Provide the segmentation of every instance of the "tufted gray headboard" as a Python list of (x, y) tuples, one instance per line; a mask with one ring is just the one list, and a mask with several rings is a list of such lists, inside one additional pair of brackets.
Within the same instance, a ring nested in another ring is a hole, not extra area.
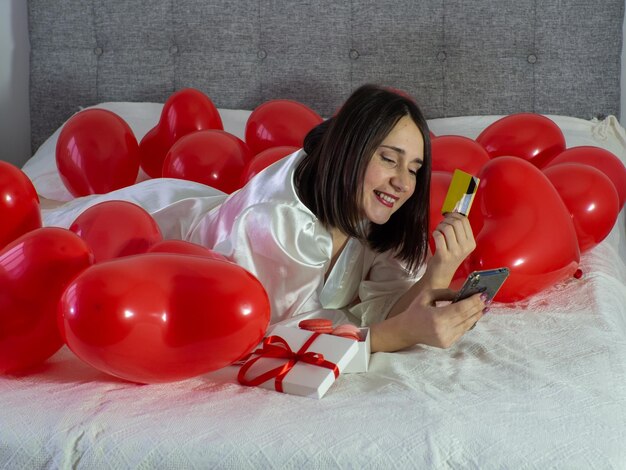
[(601, 5), (585, 0), (351, 0), (236, 0), (28, 0), (31, 50), (31, 106), (33, 150), (79, 107), (106, 101), (141, 101), (164, 102), (173, 91), (186, 87), (199, 88), (221, 108), (250, 109), (271, 98), (297, 99), (324, 115), (331, 114), (355, 86), (365, 82), (376, 82), (402, 89), (414, 95), (429, 118), (481, 114), (506, 114), (523, 111), (566, 115), (587, 118), (603, 114), (618, 114), (620, 98), (620, 62), (624, 0), (602, 0)]

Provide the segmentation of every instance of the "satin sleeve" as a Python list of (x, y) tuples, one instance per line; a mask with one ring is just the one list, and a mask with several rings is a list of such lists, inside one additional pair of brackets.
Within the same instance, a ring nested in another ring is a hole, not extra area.
[(78, 216), (87, 209), (97, 204), (109, 201), (127, 201), (138, 205), (148, 212), (158, 224), (164, 239), (184, 239), (188, 231), (208, 212), (219, 205), (227, 198), (226, 194), (218, 190), (202, 184), (185, 180), (166, 178), (154, 178), (136, 184), (103, 194), (97, 194), (76, 198), (57, 207), (42, 210), (42, 217), (44, 226), (54, 226), (69, 228)]
[(404, 264), (393, 256), (392, 252), (388, 251), (370, 256), (371, 262), (364, 262), (364, 274), (358, 290), (358, 302), (349, 309), (349, 313), (359, 321), (362, 326), (369, 326), (380, 322), (386, 319), (391, 309), (403, 294), (416, 282), (421, 278), (425, 270), (424, 264), (413, 274), (406, 270)]
[(303, 312), (320, 309), (319, 294), (323, 286), (324, 274), (332, 253), (332, 240), (326, 229), (309, 213), (296, 206), (285, 203), (260, 203), (245, 208), (242, 212), (234, 209), (231, 217), (228, 204), (220, 208), (220, 213), (214, 215), (213, 220), (208, 219), (195, 230), (191, 237), (193, 241), (207, 245), (255, 275), (263, 285), (269, 297), (271, 306), (271, 323), (276, 323)]

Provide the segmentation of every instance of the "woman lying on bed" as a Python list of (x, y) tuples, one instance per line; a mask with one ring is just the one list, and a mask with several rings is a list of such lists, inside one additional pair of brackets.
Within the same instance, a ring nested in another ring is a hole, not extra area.
[(451, 304), (435, 302), (450, 300), (454, 294), (448, 287), (457, 268), (476, 245), (467, 217), (449, 213), (434, 232), (435, 252), (428, 260), (429, 187), (431, 164), (429, 132), (424, 117), (412, 100), (380, 87), (366, 84), (355, 91), (336, 115), (310, 132), (303, 149), (281, 160), (256, 176), (242, 189), (230, 195), (194, 182), (169, 179), (152, 179), (106, 194), (79, 198), (57, 207), (42, 210), (45, 225), (68, 227), (86, 207), (108, 200), (127, 200), (139, 204), (151, 214), (160, 226), (165, 239), (183, 239), (204, 245), (224, 255), (254, 274), (265, 287), (271, 302), (271, 322), (275, 323), (306, 314), (313, 316), (321, 310), (342, 310), (352, 322), (371, 327), (372, 351), (394, 351), (417, 344), (449, 347), (481, 318), (485, 305), (479, 295)]

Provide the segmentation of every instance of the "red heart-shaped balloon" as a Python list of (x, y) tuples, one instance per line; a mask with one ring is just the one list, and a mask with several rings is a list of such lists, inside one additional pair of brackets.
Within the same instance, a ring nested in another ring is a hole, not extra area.
[(144, 253), (154, 244), (163, 239), (159, 226), (149, 213), (141, 207), (131, 202), (119, 200), (111, 200), (102, 202), (89, 207), (76, 218), (69, 228), (87, 242), (93, 251), (96, 263), (115, 258)]
[(69, 230), (51, 227), (32, 230), (6, 246), (0, 253), (0, 373), (20, 371), (39, 364), (56, 352), (63, 344), (57, 325), (57, 308), (59, 300), (72, 279), (93, 263), (93, 257), (85, 242)]
[(60, 176), (67, 189), (76, 197), (91, 194), (103, 194), (135, 183), (139, 168), (139, 147), (131, 128), (120, 116), (110, 111), (102, 109), (86, 109), (72, 116), (63, 127), (57, 141), (56, 150), (56, 161)]
[(99, 370), (127, 380), (142, 383), (168, 382), (189, 378), (221, 368), (246, 355), (260, 342), (268, 326), (270, 317), (269, 299), (263, 287), (254, 276), (234, 263), (194, 256), (154, 253), (118, 259), (95, 265), (83, 272), (68, 287), (60, 303), (59, 322), (68, 346), (79, 357)]
[(495, 298), (505, 302), (523, 299), (573, 275), (579, 263), (580, 253), (572, 220), (567, 209), (553, 185), (539, 169), (523, 159), (514, 157), (502, 157), (492, 160), (483, 167), (478, 193), (484, 225), (476, 236), (477, 247), (469, 258), (469, 269), (476, 270), (508, 266), (511, 274)]
[(186, 88), (173, 93), (166, 101), (162, 110), (159, 121), (156, 126), (146, 133), (140, 142), (139, 147), (141, 167), (148, 175), (154, 178), (162, 176), (163, 163), (168, 152), (174, 143), (184, 136), (196, 131), (210, 129), (223, 130), (223, 124), (218, 110), (210, 98), (200, 91), (192, 88)]
[(485, 128), (475, 140), (483, 146), (491, 158), (503, 156), (517, 156), (540, 168), (565, 149), (566, 143), (563, 133), (556, 123), (543, 115), (532, 113), (518, 113), (503, 117)]
[(601, 171), (589, 165), (576, 163), (563, 163), (547, 167), (542, 170), (552, 183), (558, 192), (570, 213), (576, 232), (580, 250), (582, 252), (589, 250), (603, 240), (609, 234), (616, 222), (619, 211), (619, 196), (612, 181)]
[(32, 183), (25, 173), (18, 168), (6, 162), (0, 161), (0, 249), (27, 232), (41, 227), (42, 223), (38, 196)]
[(559, 154), (546, 165), (543, 169), (564, 163), (572, 163), (585, 164), (591, 166), (604, 173), (612, 182), (618, 194), (619, 200), (619, 212), (622, 209), (626, 201), (626, 167), (622, 161), (613, 153), (605, 149), (593, 146), (578, 146), (567, 149)]

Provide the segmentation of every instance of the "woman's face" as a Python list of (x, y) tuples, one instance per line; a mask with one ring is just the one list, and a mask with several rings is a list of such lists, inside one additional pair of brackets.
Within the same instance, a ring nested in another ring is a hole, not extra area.
[(362, 209), (366, 218), (374, 224), (385, 224), (394, 212), (398, 210), (413, 194), (416, 184), (416, 175), (423, 162), (424, 142), (423, 137), (418, 127), (409, 116), (405, 116), (400, 119), (373, 154), (366, 169), (363, 187), (363, 194)]

